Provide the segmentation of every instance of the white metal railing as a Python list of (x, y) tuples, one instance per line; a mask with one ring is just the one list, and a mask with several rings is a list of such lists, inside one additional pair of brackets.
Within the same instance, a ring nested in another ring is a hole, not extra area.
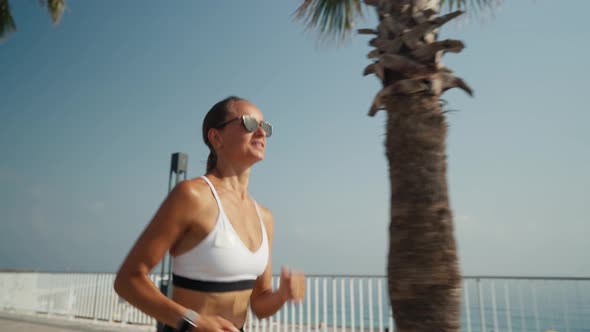
[[(467, 332), (534, 331), (544, 332), (552, 330), (570, 332), (590, 331), (590, 278), (481, 277), (463, 277), (462, 330)], [(388, 301), (386, 278), (381, 276), (336, 276), (312, 275), (307, 277), (307, 292), (305, 300), (300, 304), (287, 303), (279, 312), (267, 319), (257, 319), (249, 312), (246, 327), (247, 331), (266, 332), (302, 332), (307, 331), (330, 332), (382, 332), (394, 330), (394, 322)], [(104, 321), (125, 324), (156, 325), (154, 320), (120, 299), (113, 290), (114, 273), (35, 273), (1, 272), (0, 277), (0, 310), (8, 310)], [(157, 286), (161, 281), (155, 274), (150, 277)], [(273, 279), (273, 287), (278, 287), (279, 281), (277, 275)]]

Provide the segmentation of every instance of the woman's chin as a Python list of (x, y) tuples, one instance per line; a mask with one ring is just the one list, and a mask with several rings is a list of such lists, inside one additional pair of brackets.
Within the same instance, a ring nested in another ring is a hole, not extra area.
[(263, 160), (264, 160), (264, 153), (260, 153), (262, 154), (258, 154), (254, 156), (255, 160), (255, 163), (259, 162)]

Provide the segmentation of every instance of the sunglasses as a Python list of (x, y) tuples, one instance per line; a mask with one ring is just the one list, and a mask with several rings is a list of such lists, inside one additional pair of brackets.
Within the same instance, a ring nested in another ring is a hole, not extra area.
[(242, 115), (242, 116), (231, 119), (223, 122), (215, 127), (217, 129), (221, 129), (230, 123), (240, 119), (244, 127), (248, 132), (252, 132), (257, 131), (258, 127), (262, 127), (266, 134), (266, 137), (270, 137), (272, 135), (272, 131), (273, 127), (269, 122), (263, 121), (258, 122), (253, 116), (247, 115)]

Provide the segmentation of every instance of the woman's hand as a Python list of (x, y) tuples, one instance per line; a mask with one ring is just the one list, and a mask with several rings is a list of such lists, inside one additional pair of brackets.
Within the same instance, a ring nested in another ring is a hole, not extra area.
[(232, 323), (225, 319), (219, 316), (200, 315), (195, 323), (197, 324), (196, 331), (199, 332), (221, 332), (223, 331), (228, 332), (240, 332)]
[(292, 300), (296, 302), (300, 302), (304, 299), (306, 286), (305, 277), (304, 273), (300, 272), (293, 271), (285, 267), (282, 267), (281, 271), (279, 289), (278, 291), (284, 301)]

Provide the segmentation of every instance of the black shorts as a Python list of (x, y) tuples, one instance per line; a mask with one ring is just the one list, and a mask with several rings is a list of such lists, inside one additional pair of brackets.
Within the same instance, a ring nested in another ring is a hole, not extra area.
[[(176, 332), (176, 329), (173, 327), (166, 325), (164, 325), (162, 332)], [(241, 332), (245, 332), (243, 327), (238, 330)]]
[(166, 325), (164, 325), (162, 331), (163, 332), (175, 332), (176, 329), (170, 326)]

